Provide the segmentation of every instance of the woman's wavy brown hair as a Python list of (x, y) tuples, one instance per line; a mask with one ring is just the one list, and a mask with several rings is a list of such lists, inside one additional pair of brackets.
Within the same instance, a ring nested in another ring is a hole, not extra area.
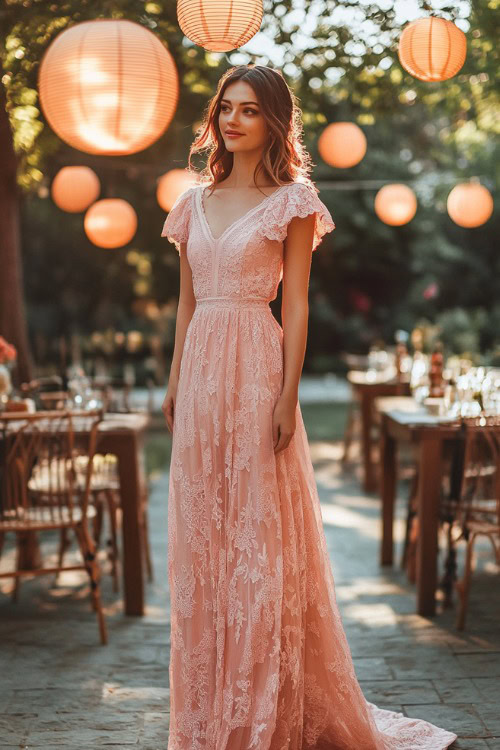
[[(313, 184), (309, 177), (312, 166), (311, 158), (302, 141), (302, 113), (296, 102), (296, 98), (280, 72), (269, 67), (258, 65), (241, 65), (232, 68), (225, 72), (219, 81), (215, 95), (210, 99), (205, 110), (202, 122), (197, 130), (195, 139), (190, 149), (188, 161), (188, 171), (198, 179), (209, 179), (212, 188), (229, 176), (233, 165), (233, 154), (226, 149), (219, 125), (219, 116), (222, 98), (227, 87), (237, 81), (244, 81), (252, 87), (267, 125), (269, 137), (254, 173), (254, 183), (259, 172), (263, 174), (265, 180), (270, 180), (278, 186), (297, 181)], [(208, 151), (206, 167), (199, 172), (194, 169), (191, 163), (192, 154)]]

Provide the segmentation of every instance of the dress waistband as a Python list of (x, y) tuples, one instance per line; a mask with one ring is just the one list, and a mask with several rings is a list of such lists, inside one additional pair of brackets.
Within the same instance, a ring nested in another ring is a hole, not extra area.
[(261, 308), (269, 308), (269, 302), (266, 298), (252, 297), (219, 296), (215, 297), (208, 297), (198, 298), (196, 301), (196, 306), (232, 307), (243, 308), (252, 308), (256, 307)]

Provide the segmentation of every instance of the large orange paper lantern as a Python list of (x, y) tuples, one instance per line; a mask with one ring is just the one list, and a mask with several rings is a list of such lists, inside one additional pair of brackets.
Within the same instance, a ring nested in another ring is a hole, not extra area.
[(417, 207), (417, 202), (415, 194), (411, 188), (403, 184), (389, 184), (382, 187), (378, 192), (375, 198), (375, 211), (378, 217), (385, 223), (392, 226), (400, 226), (406, 224), (414, 217)]
[(126, 20), (100, 19), (74, 25), (57, 36), (43, 56), (39, 74), (39, 92), (42, 109), (50, 125), (60, 138), (70, 145), (87, 153), (111, 155), (131, 154), (143, 150), (156, 141), (168, 126), (176, 110), (179, 88), (177, 70), (171, 54), (153, 33), (139, 24)]
[(263, 0), (178, 0), (177, 7), (177, 15), (180, 28), (187, 37), (196, 44), (208, 50), (216, 52), (224, 52), (241, 47), (245, 44), (259, 31), (263, 16)]
[(196, 185), (198, 180), (186, 170), (182, 169), (172, 169), (160, 177), (158, 181), (156, 194), (158, 202), (162, 209), (169, 213), (178, 196), (190, 187)]
[(494, 206), (493, 199), (491, 194), (486, 187), (478, 183), (470, 182), (472, 183), (461, 183), (455, 186), (450, 193), (447, 200), (447, 208), (450, 218), (457, 224), (462, 227), (471, 228), (477, 227), (483, 224), (491, 217)]
[(128, 243), (134, 237), (137, 227), (137, 219), (136, 212), (130, 204), (122, 199), (103, 199), (93, 204), (85, 214), (84, 223), (85, 232), (92, 243), (102, 248), (113, 248), (120, 247)]
[(398, 50), (399, 59), (403, 68), (416, 78), (425, 81), (442, 81), (453, 77), (463, 66), (466, 56), (466, 36), (452, 21), (434, 17), (428, 17), (411, 22), (404, 29), (400, 38)]
[(53, 181), (51, 187), (51, 193), (54, 203), (62, 210), (72, 213), (76, 213), (84, 211), (98, 198), (100, 191), (100, 182), (94, 171), (88, 167), (84, 166), (67, 166), (60, 169)]
[(337, 122), (329, 125), (324, 129), (319, 138), (318, 143), (318, 149), (321, 157), (329, 165), (340, 168), (346, 168), (351, 167), (359, 163), (366, 153), (367, 143), (366, 138), (363, 132), (355, 123), (347, 122)]

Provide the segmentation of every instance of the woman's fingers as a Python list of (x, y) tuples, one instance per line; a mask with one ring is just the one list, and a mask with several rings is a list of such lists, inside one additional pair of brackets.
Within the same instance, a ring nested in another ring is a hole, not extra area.
[(166, 422), (168, 428), (171, 433), (173, 433), (173, 418), (174, 408), (173, 397), (165, 398), (165, 399), (162, 405), (162, 411), (165, 417)]
[(275, 455), (276, 454), (285, 449), (289, 444), (294, 433), (287, 433), (280, 430), (279, 433), (279, 439), (277, 443), (274, 448)]
[(272, 428), (273, 446), (274, 450), (276, 450), (276, 447), (278, 443), (279, 437), (279, 427), (277, 423), (273, 422)]

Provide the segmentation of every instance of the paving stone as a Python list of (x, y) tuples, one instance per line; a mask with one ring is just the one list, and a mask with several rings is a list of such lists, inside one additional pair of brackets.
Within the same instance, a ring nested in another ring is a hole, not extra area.
[(20, 743), (24, 741), (30, 728), (37, 718), (37, 713), (32, 713), (25, 712), (21, 713), (9, 713), (0, 715), (0, 736), (3, 742), (14, 743)]
[(389, 679), (393, 676), (391, 671), (382, 657), (371, 657), (369, 658), (354, 658), (353, 661), (358, 680), (382, 679)]
[(132, 711), (168, 711), (170, 702), (170, 689), (164, 688), (147, 686), (125, 687), (115, 683), (105, 683), (102, 688), (101, 699), (102, 704), (107, 710)]
[(400, 681), (392, 680), (388, 681), (382, 680), (374, 681), (360, 680), (362, 690), (367, 700), (378, 705), (387, 704), (400, 701), (403, 704), (427, 704), (431, 701), (439, 702), (439, 696), (433, 686), (431, 681)]
[[(168, 476), (165, 472), (153, 486), (150, 511), (151, 544), (156, 581), (146, 586), (146, 605), (144, 618), (124, 617), (122, 595), (113, 593), (110, 574), (103, 572), (102, 589), (109, 634), (109, 645), (100, 646), (95, 615), (91, 610), (87, 583), (75, 587), (70, 580), (56, 588), (49, 576), (23, 583), (19, 601), (15, 606), (0, 592), (0, 743), (0, 750), (84, 750), (105, 746), (143, 750), (165, 750), (168, 744), (170, 700), (168, 667), (170, 655), (169, 595), (167, 581), (167, 514)], [(460, 735), (457, 750), (500, 750), (495, 709), (500, 703), (500, 609), (490, 595), (492, 576), (484, 574), (479, 554), (467, 630), (460, 633), (455, 628), (456, 610), (444, 610), (431, 619), (415, 614), (415, 589), (396, 565), (392, 569), (379, 567), (380, 500), (375, 496), (363, 496), (354, 477), (341, 474), (340, 466), (332, 458), (339, 447), (317, 442), (312, 448), (324, 518), (324, 526), (336, 584), (339, 606), (361, 687), (368, 700), (385, 709), (429, 720)], [(395, 538), (398, 546), (402, 539), (405, 504), (401, 497), (396, 504)], [(52, 554), (55, 549), (55, 537), (42, 547)]]
[(475, 710), (476, 707), (471, 705), (445, 705), (440, 704), (436, 704), (413, 706), (405, 706), (406, 712), (409, 717), (416, 718), (421, 718), (450, 731), (452, 731), (460, 737), (475, 737), (484, 738), (491, 734), (486, 728)]
[(467, 676), (479, 678), (482, 677), (500, 677), (500, 652), (492, 653), (457, 654), (456, 658), (458, 662)]
[(432, 656), (427, 652), (420, 655), (420, 649), (416, 648), (410, 650), (406, 656), (399, 656), (395, 657), (390, 655), (385, 658), (387, 664), (392, 670), (396, 679), (431, 679), (452, 677), (459, 678), (464, 678), (468, 676), (455, 656), (450, 653), (443, 652), (438, 649), (434, 649), (436, 655)]
[(472, 679), (458, 679), (441, 677), (437, 679), (433, 680), (433, 684), (440, 698), (443, 703), (476, 703), (482, 700), (482, 696), (480, 691)]
[(126, 747), (136, 745), (139, 737), (143, 719), (142, 715), (126, 713), (121, 714), (117, 711), (106, 714), (99, 712), (93, 712), (89, 714), (54, 714), (49, 717), (43, 715), (39, 716), (27, 737), (27, 745), (38, 745), (44, 746), (49, 742), (56, 746), (78, 744), (82, 748), (115, 744)]
[(95, 688), (89, 690), (82, 687), (78, 689), (44, 688), (44, 690), (34, 689), (22, 690), (14, 690), (8, 703), (8, 711), (12, 713), (19, 713), (26, 709), (41, 714), (45, 711), (65, 712), (86, 711), (98, 706), (99, 694)]
[(498, 702), (485, 703), (481, 702), (476, 705), (476, 709), (479, 715), (489, 730), (491, 735), (496, 736), (500, 735), (500, 708)]
[(162, 712), (147, 712), (144, 716), (144, 730), (140, 741), (143, 750), (165, 750), (168, 740), (169, 718), (169, 714)]
[(500, 707), (500, 680), (495, 677), (485, 677), (483, 678), (472, 678), (472, 682), (475, 686), (480, 694), (481, 700), (484, 702), (489, 703), (493, 702), (498, 704)]

